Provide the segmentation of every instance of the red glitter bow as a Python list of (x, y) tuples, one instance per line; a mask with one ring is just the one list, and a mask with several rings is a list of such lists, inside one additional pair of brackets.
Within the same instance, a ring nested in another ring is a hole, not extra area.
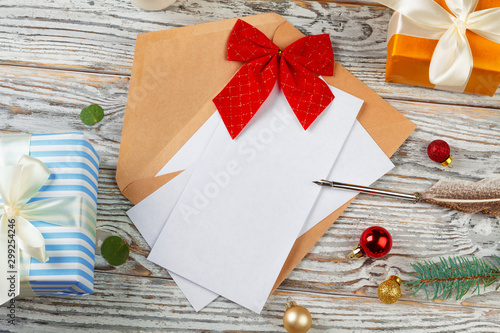
[(252, 118), (270, 94), (278, 78), (283, 92), (288, 102), (304, 129), (308, 128), (313, 122), (333, 100), (334, 96), (326, 83), (316, 75), (333, 75), (333, 69), (334, 57), (329, 35), (325, 34), (303, 37), (282, 50), (266, 37), (262, 32), (242, 20), (238, 20), (230, 36), (228, 43), (228, 60), (246, 62), (225, 87), (213, 100), (232, 138), (236, 137)]

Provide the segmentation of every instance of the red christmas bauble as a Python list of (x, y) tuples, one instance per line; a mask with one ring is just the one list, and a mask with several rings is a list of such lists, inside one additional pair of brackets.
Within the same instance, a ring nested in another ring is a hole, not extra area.
[(427, 149), (427, 153), (430, 159), (434, 161), (439, 163), (443, 163), (450, 159), (450, 148), (448, 144), (444, 141), (442, 140), (434, 140), (428, 145)]
[(388, 254), (391, 249), (392, 245), (392, 238), (389, 232), (385, 228), (378, 226), (374, 226), (366, 229), (362, 234), (360, 240), (360, 244), (361, 249), (366, 256), (373, 258), (380, 258)]

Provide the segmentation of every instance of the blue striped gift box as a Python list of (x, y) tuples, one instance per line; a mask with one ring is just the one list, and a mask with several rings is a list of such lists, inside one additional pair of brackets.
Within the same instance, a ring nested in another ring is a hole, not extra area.
[(81, 227), (58, 226), (40, 221), (31, 221), (40, 231), (45, 239), (47, 252), (49, 259), (46, 263), (42, 263), (32, 257), (31, 261), (29, 277), (21, 277), (21, 295), (32, 294), (24, 287), (27, 282), (36, 295), (84, 295), (93, 293), (94, 279), (94, 267), (96, 236), (97, 194), (98, 190), (99, 157), (94, 149), (82, 133), (62, 133), (60, 134), (44, 134), (31, 136), (30, 155), (42, 161), (52, 172), (50, 178), (32, 200), (38, 200), (52, 197), (77, 196), (81, 198), (81, 206), (79, 211)]

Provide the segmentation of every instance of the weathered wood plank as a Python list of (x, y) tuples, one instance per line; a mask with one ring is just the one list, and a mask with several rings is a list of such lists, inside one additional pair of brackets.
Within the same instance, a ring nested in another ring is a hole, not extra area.
[(499, 93), (494, 98), (445, 92), (384, 83), (386, 54), (385, 48), (387, 25), (392, 11), (376, 4), (367, 5), (353, 1), (334, 3), (307, 1), (266, 1), (262, 0), (241, 2), (234, 6), (233, 1), (205, 0), (179, 1), (165, 11), (155, 12), (143, 12), (128, 1), (101, 0), (61, 4), (57, 1), (46, 1), (24, 0), (21, 7), (16, 0), (4, 0), (0, 6), (0, 64), (53, 68), (125, 75), (129, 75), (132, 64), (136, 34), (143, 32), (153, 31), (267, 12), (278, 12), (306, 34), (327, 33), (331, 35), (336, 59), (384, 97), (398, 99), (406, 99), (463, 105), (481, 105), (499, 109)]
[[(101, 157), (101, 165), (107, 165), (116, 166), (128, 88), (129, 77), (110, 75), (101, 75), (64, 71), (58, 71), (7, 66), (0, 66), (0, 131), (31, 133), (39, 133), (73, 131), (80, 131), (85, 132)], [(91, 104), (100, 104), (105, 111), (105, 118), (100, 122), (90, 127), (82, 123), (80, 116), (81, 109)]]
[[(96, 273), (96, 293), (91, 296), (66, 298), (32, 298), (16, 301), (17, 326), (2, 325), (2, 332), (122, 332), (126, 331), (147, 332), (284, 332), (282, 318), (287, 297), (291, 296), (298, 304), (308, 308), (313, 318), (313, 326), (309, 332), (358, 332), (376, 330), (415, 332), (465, 331), (470, 332), (491, 332), (500, 330), (500, 325), (497, 319), (500, 314), (500, 309), (494, 308), (461, 306), (427, 302), (423, 303), (401, 300), (396, 305), (385, 305), (370, 297), (308, 294), (299, 292), (279, 291), (271, 296), (261, 315), (254, 314), (222, 298), (217, 299), (212, 306), (198, 313), (194, 312), (177, 287), (170, 280), (154, 278), (141, 278), (112, 274)], [(0, 310), (1, 321), (6, 317), (6, 310), (3, 306)]]
[[(408, 280), (408, 273), (413, 271), (409, 263), (436, 258), (440, 256), (469, 255), (474, 254), (480, 256), (496, 254), (499, 240), (498, 227), (499, 219), (482, 214), (468, 215), (435, 206), (411, 203), (364, 195), (359, 195), (357, 199), (309, 253), (307, 259), (302, 261), (283, 284), (292, 288), (303, 287), (307, 290), (322, 291), (342, 290), (348, 292), (375, 295), (377, 286), (386, 275), (395, 274)], [(417, 124), (418, 128), (392, 158), (397, 167), (375, 184), (377, 186), (402, 191), (422, 191), (431, 186), (439, 179), (450, 178), (475, 180), (479, 178), (498, 177), (500, 170), (496, 162), (500, 149), (500, 135), (495, 110), (488, 114), (469, 109), (464, 113), (462, 108), (456, 108), (454, 114), (451, 108), (437, 105), (427, 106), (415, 103), (397, 103), (399, 109), (404, 109), (407, 116)], [(389, 256), (383, 259), (348, 262), (345, 257), (358, 242), (361, 231), (372, 225), (383, 225), (393, 234), (394, 246)], [(455, 160), (452, 169), (443, 167), (430, 161), (426, 155), (426, 144), (437, 138), (444, 138), (450, 143)], [(468, 136), (464, 136), (468, 129), (474, 131)]]
[[(82, 130), (87, 134), (101, 156), (103, 166), (116, 167), (126, 102), (129, 78), (125, 76), (107, 75), (6, 66), (0, 66), (0, 122), (0, 131), (38, 133)], [(455, 164), (465, 168), (469, 167), (468, 172), (475, 171), (479, 177), (491, 166), (485, 160), (493, 155), (482, 153), (497, 150), (500, 113), (496, 109), (477, 106), (470, 107), (457, 105), (452, 107), (447, 105), (395, 100), (389, 100), (393, 105), (418, 125), (419, 129), (403, 149), (401, 157), (406, 159), (396, 163), (410, 163), (407, 157), (411, 157), (418, 151), (421, 160), (426, 160), (422, 142), (430, 141), (438, 136), (448, 139), (451, 145), (464, 150), (463, 156), (458, 155)], [(105, 109), (105, 119), (92, 127), (84, 125), (79, 118), (80, 109), (92, 103), (100, 104)], [(467, 150), (482, 148), (473, 157)], [(471, 163), (470, 158), (479, 158), (482, 163)], [(430, 170), (436, 170), (434, 165)], [(476, 147), (477, 142), (482, 145)]]
[[(313, 291), (329, 292), (364, 293), (374, 295), (374, 289), (380, 281), (366, 280), (359, 281), (361, 276), (370, 276), (373, 265), (409, 272), (408, 255), (414, 260), (435, 258), (440, 255), (469, 254), (486, 255), (493, 253), (498, 245), (497, 220), (483, 215), (468, 216), (464, 214), (454, 213), (438, 207), (431, 208), (421, 205), (412, 208), (411, 204), (370, 197), (360, 197), (311, 252), (283, 286)], [(3, 131), (44, 132), (82, 130), (89, 134), (108, 167), (116, 165), (127, 81), (125, 77), (5, 67), (2, 76), (7, 78), (0, 91), (3, 111), (0, 116)], [(422, 190), (432, 185), (433, 181), (445, 177), (458, 177), (466, 179), (474, 179), (497, 175), (500, 170), (495, 158), (500, 152), (500, 130), (498, 126), (498, 113), (494, 109), (451, 106), (413, 102), (391, 101), (394, 105), (419, 126), (416, 131), (394, 156), (393, 161), (397, 166), (389, 176), (378, 182), (379, 186), (402, 190)], [(102, 170), (101, 175), (99, 217), (99, 229), (117, 233), (126, 238), (132, 245), (134, 253), (130, 262), (114, 270), (98, 260), (98, 269), (141, 275), (166, 276), (165, 271), (147, 261), (148, 247), (126, 217), (125, 212), (131, 205), (121, 196), (114, 182), (114, 170)], [(390, 257), (383, 261), (346, 263), (343, 258), (356, 243), (360, 233), (366, 227), (375, 223), (386, 226), (394, 233), (395, 247)], [(453, 169), (444, 169), (428, 160), (425, 154), (426, 144), (437, 137), (444, 138), (451, 144), (455, 160)], [(97, 100), (100, 104), (114, 111), (96, 126), (91, 128), (82, 125), (78, 116), (81, 107)], [(413, 242), (419, 246), (415, 251)], [(29, 71), (31, 78), (26, 80)]]
[[(161, 12), (143, 12), (126, 0), (119, 2), (107, 0), (65, 3), (55, 0), (41, 2), (5, 0), (0, 5), (0, 68), (0, 131), (37, 133), (81, 130), (88, 134), (103, 160), (100, 176), (98, 226), (99, 232), (118, 234), (130, 242), (132, 253), (126, 264), (116, 268), (110, 266), (98, 255), (96, 265), (96, 295), (83, 298), (38, 298), (18, 302), (19, 325), (14, 329), (4, 325), (5, 307), (0, 308), (0, 331), (42, 332), (67, 331), (237, 331), (270, 332), (282, 331), (281, 318), (286, 297), (291, 295), (314, 314), (315, 324), (311, 332), (338, 331), (345, 332), (375, 330), (410, 331), (472, 331), (485, 332), (500, 331), (498, 316), (500, 305), (498, 294), (491, 286), (482, 296), (468, 296), (461, 301), (426, 301), (423, 292), (413, 296), (403, 288), (404, 298), (394, 306), (387, 306), (376, 300), (376, 288), (389, 274), (397, 274), (407, 280), (411, 262), (461, 254), (483, 256), (498, 254), (500, 219), (479, 214), (468, 215), (441, 208), (360, 195), (291, 274), (276, 293), (272, 295), (261, 316), (255, 315), (223, 299), (219, 299), (200, 314), (195, 314), (166, 271), (145, 259), (150, 249), (124, 213), (131, 205), (120, 193), (114, 181), (114, 177), (136, 33), (151, 31), (270, 11), (281, 13), (306, 34), (328, 33), (332, 35), (337, 60), (417, 124), (418, 128), (393, 157), (396, 168), (374, 185), (403, 191), (423, 190), (439, 179), (450, 177), (474, 180), (499, 175), (500, 132), (499, 93), (492, 98), (444, 92), (385, 83), (383, 79), (385, 64), (385, 31), (391, 11), (363, 0), (323, 2), (303, 1), (255, 1), (241, 2), (206, 0), (178, 1), (173, 7)], [(357, 242), (363, 229), (376, 223), (390, 230), (394, 238), (394, 247), (389, 256), (378, 260), (346, 261), (345, 256)], [(426, 158), (425, 149), (430, 140), (442, 137), (451, 144), (455, 168), (443, 168)], [(93, 127), (84, 126), (79, 119), (80, 108), (96, 102), (106, 109), (106, 119)]]
[[(495, 253), (499, 242), (498, 219), (482, 214), (468, 215), (437, 207), (424, 204), (415, 205), (411, 203), (364, 195), (359, 196), (291, 274), (282, 287), (312, 292), (375, 295), (378, 284), (391, 274), (396, 274), (407, 280), (412, 270), (409, 264), (417, 260), (432, 260), (440, 256), (469, 255), (487, 256)], [(500, 140), (499, 129), (476, 135), (478, 142), (471, 143), (458, 140), (453, 148), (456, 163), (454, 169), (444, 169), (433, 164), (425, 155), (425, 142), (435, 139), (418, 130), (395, 155), (394, 160), (397, 166), (391, 173), (376, 183), (376, 186), (403, 191), (421, 191), (429, 187), (438, 179), (452, 177), (476, 180), (475, 172), (484, 177), (495, 176), (500, 170), (494, 158), (500, 151)], [(132, 257), (124, 266), (112, 268), (98, 256), (96, 265), (97, 269), (117, 273), (164, 277), (168, 275), (165, 270), (151, 263), (145, 258), (149, 252), (149, 248), (124, 213), (131, 205), (119, 192), (114, 181), (114, 170), (102, 170), (100, 177), (99, 200), (99, 230), (118, 234), (131, 244)], [(394, 246), (389, 257), (376, 260), (347, 261), (346, 256), (357, 243), (362, 230), (372, 225), (383, 225), (393, 234)], [(489, 306), (500, 306), (500, 300), (494, 298), (484, 299), (469, 295), (463, 300), (469, 304), (485, 303)], [(425, 299), (424, 293), (420, 293), (414, 297), (406, 296), (416, 300)], [(488, 117), (481, 113), (484, 118), (478, 118), (480, 123), (488, 124)], [(424, 122), (425, 118), (419, 112), (415, 122)], [(437, 135), (447, 133), (445, 127), (434, 131)], [(427, 114), (428, 121), (432, 120), (432, 114)], [(452, 304), (460, 302), (447, 300)]]

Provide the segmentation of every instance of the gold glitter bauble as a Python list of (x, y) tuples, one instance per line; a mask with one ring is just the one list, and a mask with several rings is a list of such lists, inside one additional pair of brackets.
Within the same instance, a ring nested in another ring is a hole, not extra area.
[(287, 309), (284, 314), (283, 319), (283, 323), (286, 330), (290, 333), (304, 333), (308, 331), (311, 327), (312, 323), (312, 317), (310, 313), (305, 307), (299, 306), (293, 301), (289, 298), (287, 305)]
[(383, 303), (390, 304), (395, 303), (401, 296), (401, 290), (400, 286), (401, 280), (400, 278), (395, 276), (391, 276), (389, 280), (383, 282), (379, 285), (377, 293), (379, 298)]

